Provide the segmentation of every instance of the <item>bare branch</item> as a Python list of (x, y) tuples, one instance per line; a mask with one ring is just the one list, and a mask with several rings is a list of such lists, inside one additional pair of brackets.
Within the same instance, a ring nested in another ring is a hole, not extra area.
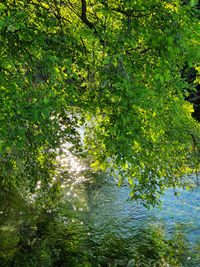
[(195, 103), (200, 100), (200, 96), (199, 95), (192, 98), (189, 98), (188, 101), (192, 103)]

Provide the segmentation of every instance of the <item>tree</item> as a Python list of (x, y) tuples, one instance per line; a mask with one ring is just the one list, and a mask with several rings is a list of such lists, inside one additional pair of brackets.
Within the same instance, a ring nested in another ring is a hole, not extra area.
[[(186, 99), (189, 90), (195, 89), (194, 85), (189, 84), (182, 74), (186, 65), (195, 68), (199, 73), (199, 59), (200, 55), (199, 36), (200, 25), (193, 13), (197, 3), (193, 0), (188, 6), (177, 0), (171, 1), (112, 1), (96, 0), (66, 1), (58, 0), (46, 1), (28, 0), (18, 1), (11, 0), (0, 2), (1, 57), (0, 62), (1, 97), (0, 156), (1, 165), (0, 170), (2, 185), (23, 183), (25, 179), (34, 188), (37, 181), (42, 179), (47, 185), (52, 176), (49, 170), (51, 166), (51, 150), (59, 146), (63, 138), (80, 148), (79, 137), (75, 127), (84, 122), (86, 129), (85, 147), (94, 160), (92, 166), (117, 173), (120, 185), (126, 177), (130, 181), (131, 199), (142, 200), (144, 205), (154, 205), (158, 203), (158, 197), (166, 187), (186, 186), (186, 179), (182, 176), (191, 171), (193, 166), (191, 154), (198, 149), (199, 124), (192, 118), (193, 106)], [(195, 82), (199, 82), (198, 76)], [(195, 159), (197, 169), (198, 163)]]

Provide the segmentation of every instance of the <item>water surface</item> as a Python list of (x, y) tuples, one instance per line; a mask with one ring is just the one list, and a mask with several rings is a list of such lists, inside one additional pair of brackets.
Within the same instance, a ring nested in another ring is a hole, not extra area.
[(58, 176), (62, 181), (63, 192), (60, 198), (45, 202), (45, 192), (24, 198), (15, 190), (0, 194), (0, 266), (111, 266), (200, 266), (200, 189), (196, 188), (190, 192), (180, 189), (180, 196), (176, 197), (172, 190), (168, 190), (163, 198), (163, 208), (147, 210), (141, 205), (127, 201), (130, 189), (126, 186), (118, 187), (113, 178), (101, 173), (95, 173), (81, 160), (71, 155), (65, 147), (62, 155), (58, 158), (62, 165), (58, 169)]

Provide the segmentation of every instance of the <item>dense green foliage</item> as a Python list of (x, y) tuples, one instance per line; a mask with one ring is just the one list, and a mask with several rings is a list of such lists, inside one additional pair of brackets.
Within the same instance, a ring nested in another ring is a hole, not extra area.
[(75, 1), (0, 0), (0, 97), (1, 101), (0, 112), (0, 175), (2, 187), (25, 184), (34, 188), (38, 180), (42, 180), (47, 185), (53, 177), (52, 160), (54, 156), (52, 150), (60, 146), (61, 139), (74, 143), (77, 150), (81, 148), (76, 127), (81, 124), (85, 124), (86, 132), (85, 147), (94, 160), (93, 167), (117, 173), (121, 184), (126, 176), (129, 180), (132, 198), (142, 200), (153, 205), (157, 203), (157, 197), (167, 187), (184, 186), (183, 175), (198, 165), (197, 161), (199, 126), (191, 115), (194, 107), (184, 99), (188, 96), (188, 90), (194, 90), (182, 74), (186, 66), (192, 67), (199, 71), (200, 53), (200, 26), (197, 16), (196, 1), (191, 1), (189, 6), (178, 0), (154, 1), (122, 1), (86, 0)]

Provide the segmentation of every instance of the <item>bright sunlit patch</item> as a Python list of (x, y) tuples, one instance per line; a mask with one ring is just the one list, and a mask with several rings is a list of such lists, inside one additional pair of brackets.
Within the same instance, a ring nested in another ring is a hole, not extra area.
[[(56, 157), (57, 160), (60, 165), (58, 172), (57, 170), (58, 175), (62, 175), (66, 180), (66, 182), (70, 182), (71, 185), (78, 184), (83, 182), (87, 179), (83, 176), (82, 172), (86, 170), (88, 167), (76, 156), (72, 154), (69, 150), (71, 148), (71, 144), (67, 143), (66, 143), (61, 146), (62, 152), (62, 154)], [(66, 187), (66, 185), (62, 184), (61, 187)], [(71, 190), (74, 188), (72, 187), (69, 189)]]
[(41, 188), (41, 181), (38, 181), (37, 184), (36, 188), (39, 189)]

